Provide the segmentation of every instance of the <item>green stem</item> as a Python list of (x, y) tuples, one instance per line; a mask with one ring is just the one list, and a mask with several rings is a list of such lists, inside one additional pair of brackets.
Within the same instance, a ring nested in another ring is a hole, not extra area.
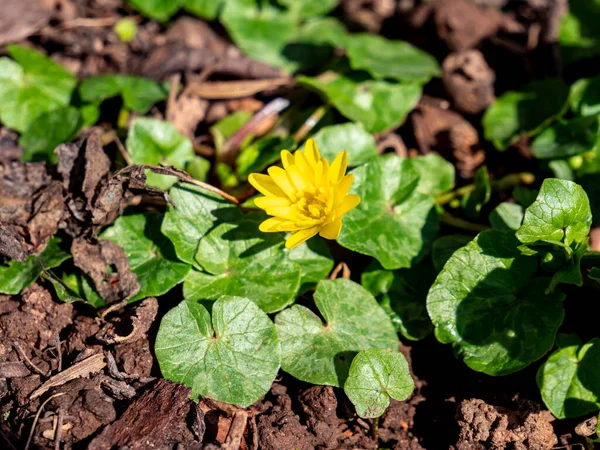
[(441, 222), (454, 227), (461, 229), (478, 233), (486, 230), (490, 228), (480, 224), (469, 222), (454, 216), (447, 212), (444, 212), (440, 218)]
[[(496, 181), (491, 182), (491, 186), (493, 190), (498, 191), (506, 190), (521, 184), (530, 184), (534, 182), (535, 177), (532, 173), (526, 172), (520, 173), (510, 174), (503, 177)], [(468, 194), (472, 193), (477, 186), (473, 183), (462, 187), (448, 193), (442, 194), (436, 198), (436, 203), (439, 205), (443, 205), (448, 203), (457, 198), (461, 198)]]

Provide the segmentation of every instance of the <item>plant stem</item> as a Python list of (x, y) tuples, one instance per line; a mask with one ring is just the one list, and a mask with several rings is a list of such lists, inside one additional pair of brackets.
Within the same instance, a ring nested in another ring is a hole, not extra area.
[[(523, 172), (521, 173), (509, 174), (496, 181), (491, 182), (492, 189), (496, 191), (500, 191), (512, 188), (521, 184), (530, 184), (534, 182), (536, 176), (531, 173), (527, 172)], [(443, 205), (448, 203), (457, 198), (460, 198), (474, 191), (476, 187), (474, 183), (462, 187), (441, 195), (436, 198), (436, 203), (439, 205)]]
[(323, 105), (315, 109), (315, 110), (306, 120), (298, 131), (294, 134), (294, 139), (296, 143), (300, 143), (309, 132), (314, 128), (327, 112), (329, 108), (328, 105)]
[(378, 433), (379, 417), (377, 417), (373, 419), (372, 424), (372, 436), (375, 441), (378, 441)]
[(440, 218), (441, 222), (454, 227), (461, 229), (478, 233), (486, 230), (490, 228), (480, 224), (469, 222), (454, 216), (447, 212), (444, 212)]

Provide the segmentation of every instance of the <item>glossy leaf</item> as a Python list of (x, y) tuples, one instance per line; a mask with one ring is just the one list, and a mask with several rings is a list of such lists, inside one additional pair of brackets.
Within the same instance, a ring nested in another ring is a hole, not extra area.
[[(130, 129), (126, 143), (127, 149), (134, 163), (141, 164), (173, 166), (180, 169), (185, 168), (186, 164), (196, 158), (190, 139), (178, 132), (176, 128), (168, 122), (149, 118), (138, 118), (133, 123)], [(176, 178), (148, 172), (147, 176), (148, 184), (166, 190), (175, 183)]]
[(156, 103), (167, 98), (168, 94), (168, 90), (163, 86), (157, 83), (152, 80), (130, 75), (98, 75), (85, 78), (79, 87), (79, 93), (82, 99), (89, 103), (98, 103), (110, 98), (122, 95), (124, 107), (144, 115)]
[(547, 361), (539, 368), (537, 375), (537, 381), (544, 403), (556, 417), (560, 419), (578, 417), (597, 411), (600, 407), (600, 339), (595, 338), (584, 345), (576, 335), (561, 334), (557, 338), (558, 349), (548, 357)]
[(68, 105), (77, 82), (76, 78), (59, 64), (37, 51), (17, 45), (8, 45), (7, 50), (12, 59), (4, 57), (0, 59), (0, 121), (7, 127), (22, 132), (28, 129), (35, 119), (41, 115)]
[(192, 397), (207, 396), (217, 400), (246, 407), (252, 404), (269, 391), (278, 371), (280, 363), (280, 348), (275, 327), (267, 315), (248, 299), (237, 297), (223, 296), (213, 304), (211, 314), (200, 304), (193, 301), (185, 300), (166, 314), (162, 320), (156, 339), (155, 351), (163, 376), (171, 381), (183, 383), (192, 388)]
[(441, 74), (440, 68), (434, 57), (404, 41), (390, 40), (378, 35), (366, 33), (358, 33), (347, 36), (345, 45), (348, 57), (353, 70), (365, 70), (377, 79), (395, 79), (401, 81), (421, 83), (426, 83), (432, 78)]
[(172, 187), (169, 193), (172, 200), (176, 207), (168, 205), (161, 228), (162, 233), (170, 239), (174, 246), (178, 258), (189, 264), (195, 264), (195, 257), (197, 253), (200, 239), (219, 223), (237, 221), (242, 215), (237, 206), (225, 200), (221, 197), (205, 189), (188, 184), (178, 183)]
[(343, 124), (327, 126), (319, 130), (313, 137), (322, 156), (332, 162), (342, 149), (348, 151), (348, 166), (353, 167), (363, 164), (377, 157), (378, 155), (375, 139), (369, 132), (367, 132), (362, 124), (349, 122)]
[(380, 417), (389, 406), (390, 398), (400, 401), (407, 399), (412, 393), (414, 389), (414, 382), (410, 373), (407, 361), (401, 353), (389, 350), (374, 348), (359, 352), (352, 362), (349, 372), (349, 376), (344, 385), (344, 391), (354, 405), (359, 416), (365, 418), (373, 418)]
[(172, 243), (160, 232), (162, 217), (156, 214), (148, 215), (140, 214), (119, 217), (112, 226), (103, 232), (101, 237), (116, 243), (122, 247), (128, 258), (131, 269), (136, 274), (141, 290), (129, 301), (134, 301), (165, 294), (172, 288), (183, 281), (190, 269), (190, 265), (177, 260)]
[(410, 166), (409, 160), (393, 155), (388, 155), (368, 163), (353, 170), (354, 182), (350, 192), (361, 196), (361, 203), (344, 217), (343, 227), (338, 243), (347, 248), (374, 257), (387, 269), (409, 268), (414, 261), (418, 259), (434, 238), (438, 227), (438, 220), (433, 197), (421, 193), (416, 189), (419, 179), (417, 174)]
[(456, 250), (465, 246), (473, 240), (473, 236), (471, 236), (460, 234), (449, 235), (443, 236), (435, 240), (432, 246), (432, 260), (436, 273), (440, 272), (448, 260)]
[(561, 81), (557, 79), (548, 79), (544, 80), (531, 82), (520, 91), (511, 91), (502, 95), (489, 107), (484, 115), (482, 123), (484, 128), (485, 138), (493, 142), (498, 150), (504, 150), (514, 143), (522, 136), (531, 136), (537, 133), (555, 119), (563, 114), (566, 108), (569, 92), (569, 88)]
[(403, 123), (408, 113), (414, 109), (421, 95), (421, 88), (419, 84), (413, 83), (394, 83), (382, 80), (373, 80), (361, 74), (340, 75), (327, 73), (328, 77), (322, 76), (315, 78), (301, 76), (297, 78), (300, 83), (320, 94), (324, 100), (331, 104), (343, 115), (351, 120), (362, 123), (369, 132), (375, 133), (394, 128)]
[(424, 156), (418, 156), (408, 159), (410, 167), (412, 167), (419, 176), (419, 183), (416, 189), (425, 194), (429, 194), (436, 196), (454, 189), (455, 175), (455, 171), (454, 166), (439, 155), (434, 153), (431, 153)]
[(30, 256), (25, 262), (19, 262), (15, 260), (11, 260), (4, 264), (0, 264), (0, 293), (15, 295), (20, 293), (24, 289), (33, 283), (44, 271), (58, 266), (63, 262), (71, 257), (71, 256), (60, 248), (60, 238), (53, 238), (49, 242), (44, 251), (39, 256)]
[(359, 285), (349, 280), (337, 279), (332, 281), (324, 280), (320, 282), (314, 295), (315, 304), (324, 320), (304, 306), (295, 305), (282, 311), (276, 316), (275, 321), (282, 349), (282, 369), (298, 379), (314, 384), (342, 386), (346, 379), (352, 358), (357, 352), (371, 348), (388, 348), (396, 350), (398, 346), (398, 339), (390, 319), (371, 294)]
[(580, 117), (564, 121), (559, 121), (553, 124), (540, 133), (533, 141), (530, 148), (534, 156), (538, 158), (545, 159), (565, 158), (587, 152), (593, 149), (598, 139), (598, 117), (593, 116), (589, 117)]
[(259, 220), (245, 219), (235, 223), (224, 223), (217, 226), (200, 239), (197, 253), (195, 257), (196, 266), (200, 266), (201, 270), (192, 270), (184, 281), (184, 298), (191, 300), (214, 300), (223, 295), (243, 296), (253, 301), (266, 312), (270, 313), (280, 310), (294, 301), (300, 285), (301, 271), (298, 265), (288, 259), (283, 247), (284, 237), (281, 233), (263, 233), (258, 230)]
[(504, 231), (512, 230), (516, 231), (521, 225), (524, 217), (524, 209), (521, 205), (514, 203), (503, 202), (494, 209), (490, 215), (489, 220), (493, 228), (500, 230), (506, 230)]
[(478, 218), (483, 206), (489, 202), (491, 195), (491, 185), (488, 171), (486, 166), (482, 166), (475, 174), (475, 189), (463, 197), (461, 201), (462, 208), (467, 216), (473, 219)]
[(562, 302), (565, 296), (557, 289), (550, 295), (544, 294), (550, 280), (546, 278), (531, 278), (538, 268), (536, 258), (522, 255), (517, 248), (518, 243), (511, 232), (489, 230), (481, 233), (470, 243), (453, 253), (434, 283), (427, 298), (427, 309), (434, 324), (436, 338), (443, 343), (452, 343), (456, 353), (472, 369), (491, 375), (504, 375), (518, 371), (542, 357), (553, 345), (556, 333), (564, 317)]

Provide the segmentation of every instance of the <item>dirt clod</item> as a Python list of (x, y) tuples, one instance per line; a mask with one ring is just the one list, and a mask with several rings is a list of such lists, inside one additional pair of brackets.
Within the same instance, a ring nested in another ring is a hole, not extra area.
[(457, 421), (461, 428), (458, 441), (456, 445), (456, 450), (474, 450), (478, 449), (499, 450), (511, 449), (522, 450), (550, 450), (557, 442), (553, 428), (541, 412), (538, 404), (525, 400), (518, 401), (516, 411), (490, 405), (479, 399), (464, 400), (457, 410)]

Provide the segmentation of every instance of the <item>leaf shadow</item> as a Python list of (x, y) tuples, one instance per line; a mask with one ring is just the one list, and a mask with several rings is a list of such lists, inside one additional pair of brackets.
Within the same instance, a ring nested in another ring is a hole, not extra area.
[(339, 387), (343, 387), (345, 382), (348, 377), (351, 364), (353, 360), (358, 353), (358, 351), (350, 350), (352, 351), (346, 351), (338, 352), (334, 357), (334, 367), (335, 369)]

